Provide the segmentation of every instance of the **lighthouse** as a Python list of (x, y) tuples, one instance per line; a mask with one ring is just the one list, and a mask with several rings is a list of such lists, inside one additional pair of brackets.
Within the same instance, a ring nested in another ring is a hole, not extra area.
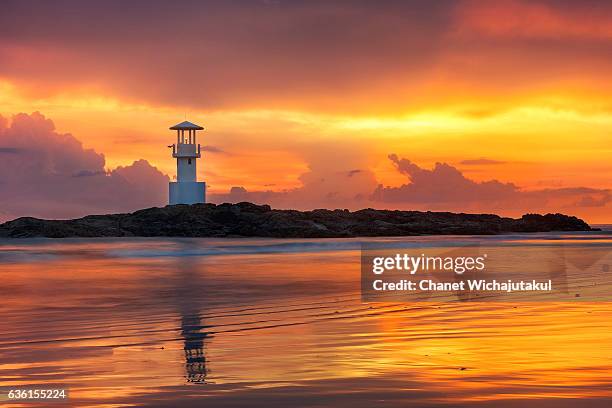
[(201, 149), (200, 145), (196, 143), (196, 132), (205, 128), (187, 121), (182, 122), (168, 129), (177, 131), (177, 139), (176, 144), (171, 145), (172, 151), (172, 157), (176, 158), (177, 162), (177, 167), (176, 182), (169, 182), (169, 204), (192, 204), (205, 202), (205, 182), (197, 182), (196, 162), (201, 156)]

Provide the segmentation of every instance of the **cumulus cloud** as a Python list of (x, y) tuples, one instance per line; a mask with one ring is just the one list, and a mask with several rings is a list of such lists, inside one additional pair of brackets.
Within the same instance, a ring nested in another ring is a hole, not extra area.
[(298, 188), (276, 191), (272, 190), (256, 191), (249, 191), (242, 186), (234, 186), (228, 193), (208, 195), (212, 202), (230, 202), (249, 201), (262, 204), (268, 204), (277, 208), (300, 209), (327, 208), (342, 208), (357, 209), (371, 206), (370, 195), (377, 185), (375, 174), (371, 170), (357, 167), (365, 161), (364, 153), (360, 148), (353, 146), (345, 146), (341, 143), (330, 143), (326, 145), (319, 145), (317, 149), (307, 149), (304, 153), (309, 164), (309, 170), (299, 177), (302, 185)]
[(233, 186), (227, 194), (212, 194), (208, 196), (212, 203), (249, 201), (260, 204), (268, 204), (275, 208), (298, 209), (304, 210), (318, 208), (339, 208), (358, 209), (371, 206), (369, 196), (376, 183), (374, 175), (371, 171), (364, 170), (357, 172), (346, 170), (341, 172), (321, 173), (315, 170), (311, 170), (300, 177), (303, 185), (298, 188), (279, 191), (270, 190), (258, 191), (249, 191), (241, 186)]
[(378, 186), (370, 198), (375, 202), (404, 207), (409, 206), (420, 209), (431, 209), (455, 211), (469, 211), (506, 213), (525, 212), (533, 211), (538, 212), (567, 210), (574, 213), (581, 208), (592, 207), (603, 207), (612, 203), (612, 192), (607, 189), (598, 189), (582, 187), (572, 188), (547, 189), (531, 191), (525, 191), (514, 184), (501, 182), (497, 180), (475, 181), (465, 177), (460, 170), (446, 163), (436, 163), (432, 169), (424, 169), (407, 159), (391, 154), (389, 158), (399, 172), (407, 176), (410, 182), (397, 187)]
[[(322, 151), (322, 160), (312, 162), (310, 171), (301, 176), (302, 187), (280, 191), (267, 190), (261, 191), (249, 191), (241, 186), (234, 186), (228, 193), (209, 195), (212, 202), (232, 202), (249, 201), (278, 208), (310, 209), (317, 208), (343, 208), (356, 209), (368, 207), (394, 209), (430, 210), (480, 213), (484, 212), (515, 216), (530, 212), (564, 212), (588, 218), (594, 211), (603, 212), (612, 204), (612, 190), (583, 187), (533, 190), (527, 191), (512, 183), (495, 180), (477, 181), (468, 178), (457, 168), (446, 163), (436, 163), (431, 169), (423, 168), (408, 159), (392, 154), (388, 157), (399, 173), (405, 175), (408, 182), (396, 188), (377, 184), (373, 171), (363, 168), (341, 168), (346, 164), (344, 158), (330, 162)], [(484, 159), (484, 164), (490, 164)]]
[(376, 201), (389, 202), (439, 203), (492, 202), (511, 199), (518, 192), (518, 188), (510, 183), (504, 183), (494, 180), (483, 182), (476, 182), (467, 178), (456, 168), (445, 163), (436, 163), (432, 170), (424, 169), (407, 159), (401, 158), (392, 153), (389, 157), (399, 172), (408, 176), (411, 182), (400, 187), (390, 188), (379, 186), (374, 193), (373, 197)]
[(9, 127), (7, 119), (0, 117), (0, 218), (7, 219), (25, 215), (52, 218), (63, 218), (80, 216), (88, 214), (128, 211), (146, 207), (165, 205), (167, 198), (167, 188), (168, 178), (145, 160), (138, 160), (131, 165), (109, 170), (105, 169), (105, 156), (93, 150), (84, 148), (81, 142), (70, 134), (63, 134), (56, 131), (53, 122), (39, 113), (27, 114), (14, 115)]

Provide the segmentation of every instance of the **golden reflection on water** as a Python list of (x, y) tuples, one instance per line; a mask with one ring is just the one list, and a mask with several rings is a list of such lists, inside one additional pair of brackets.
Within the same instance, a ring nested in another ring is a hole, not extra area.
[[(405, 402), (410, 402), (414, 392), (428, 392), (417, 397), (428, 403), (553, 398), (612, 398), (612, 311), (609, 303), (526, 302), (522, 303), (466, 302), (392, 304), (386, 303), (361, 304), (359, 289), (359, 252), (355, 250), (300, 253), (251, 253), (201, 256), (201, 242), (194, 240), (89, 240), (81, 241), (48, 241), (20, 244), (13, 241), (0, 247), (2, 283), (2, 319), (0, 323), (0, 386), (69, 386), (71, 399), (81, 406), (120, 406), (178, 387), (177, 395), (195, 395), (202, 398), (258, 389), (280, 389), (297, 385), (304, 391), (340, 381), (344, 389), (391, 389), (401, 392)], [(564, 249), (571, 259), (574, 248), (566, 243)], [(331, 391), (321, 389), (322, 399)], [(598, 256), (597, 265), (608, 261)]]

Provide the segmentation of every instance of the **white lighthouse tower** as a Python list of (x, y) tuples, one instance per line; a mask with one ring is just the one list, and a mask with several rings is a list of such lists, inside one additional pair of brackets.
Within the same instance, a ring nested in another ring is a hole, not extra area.
[(168, 129), (177, 131), (177, 143), (172, 145), (172, 156), (177, 159), (177, 171), (176, 182), (169, 182), (169, 204), (192, 204), (205, 202), (205, 182), (197, 182), (196, 160), (201, 157), (201, 149), (199, 144), (196, 144), (196, 131), (205, 129), (200, 126), (187, 121), (182, 122)]

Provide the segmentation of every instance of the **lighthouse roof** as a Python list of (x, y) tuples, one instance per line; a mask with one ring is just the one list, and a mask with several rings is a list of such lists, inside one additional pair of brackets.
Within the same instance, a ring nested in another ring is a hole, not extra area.
[(203, 130), (204, 128), (188, 121), (184, 121), (180, 123), (173, 126), (168, 129), (172, 130)]

